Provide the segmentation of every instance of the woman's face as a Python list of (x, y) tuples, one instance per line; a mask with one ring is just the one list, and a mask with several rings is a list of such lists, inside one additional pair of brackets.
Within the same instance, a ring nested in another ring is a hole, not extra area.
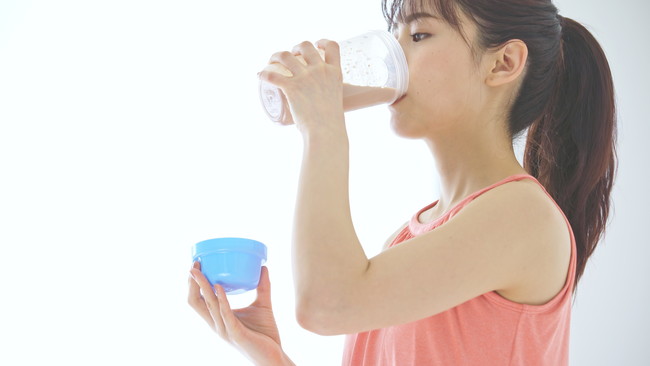
[[(482, 94), (484, 86), (470, 49), (463, 37), (443, 20), (418, 13), (405, 16), (404, 23), (398, 24), (394, 33), (405, 52), (410, 74), (408, 90), (404, 97), (389, 107), (392, 114), (391, 124), (396, 133), (403, 137), (418, 138), (440, 133), (451, 128), (471, 128), (468, 121), (475, 120), (481, 108)], [(461, 14), (462, 26), (471, 43), (475, 36), (475, 25)]]

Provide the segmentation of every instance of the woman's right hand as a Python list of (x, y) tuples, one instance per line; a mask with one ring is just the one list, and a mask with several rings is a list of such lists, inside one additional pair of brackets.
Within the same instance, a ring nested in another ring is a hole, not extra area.
[(271, 304), (270, 282), (267, 267), (262, 267), (261, 275), (257, 291), (257, 298), (251, 305), (246, 308), (231, 310), (225, 291), (218, 283), (213, 288), (200, 270), (200, 262), (195, 262), (190, 272), (188, 301), (190, 305), (208, 324), (223, 339), (231, 344), (257, 365), (294, 365), (282, 350), (279, 333), (274, 317)]
[(259, 79), (278, 87), (283, 93), (289, 105), (292, 120), (303, 134), (315, 128), (328, 130), (333, 127), (338, 133), (345, 128), (345, 124), (343, 104), (343, 79), (340, 61), (340, 47), (335, 41), (321, 40), (315, 44), (305, 41), (295, 46), (291, 52), (286, 51), (274, 53), (269, 60), (269, 65), (258, 74)]

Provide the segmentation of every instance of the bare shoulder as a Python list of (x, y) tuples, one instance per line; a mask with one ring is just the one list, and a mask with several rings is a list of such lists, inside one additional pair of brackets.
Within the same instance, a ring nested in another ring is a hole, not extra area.
[(534, 305), (544, 304), (553, 298), (563, 287), (567, 276), (571, 252), (571, 238), (569, 228), (559, 207), (540, 185), (529, 179), (525, 179), (507, 183), (493, 189), (478, 198), (483, 201), (477, 211), (484, 211), (483, 214), (495, 215), (504, 230), (502, 234), (510, 239), (514, 246), (512, 250), (520, 253), (514, 257), (521, 261), (514, 281), (511, 286), (496, 291), (502, 296), (512, 301)]
[[(350, 334), (410, 322), (440, 313), (483, 294), (494, 291), (509, 300), (530, 305), (544, 304), (556, 296), (565, 283), (571, 252), (569, 229), (562, 214), (553, 201), (535, 181), (515, 181), (493, 188), (470, 202), (447, 221), (433, 229), (387, 249), (369, 259), (367, 268), (358, 278), (347, 285), (323, 318), (323, 324), (328, 324), (330, 334)], [(387, 242), (392, 242), (399, 234), (399, 229)]]
[(492, 207), (493, 215), (501, 213), (515, 224), (522, 234), (532, 234), (545, 240), (551, 240), (570, 239), (567, 225), (561, 210), (539, 184), (529, 179), (510, 182), (494, 188), (478, 198), (487, 201), (485, 207)]

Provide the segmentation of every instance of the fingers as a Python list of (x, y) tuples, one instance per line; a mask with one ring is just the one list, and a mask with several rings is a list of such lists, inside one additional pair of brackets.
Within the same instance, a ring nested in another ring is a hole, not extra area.
[(277, 86), (282, 89), (287, 79), (300, 74), (304, 73), (304, 68), (306, 65), (301, 56), (297, 56), (287, 51), (281, 51), (273, 54), (269, 60), (269, 65), (265, 69), (258, 73), (258, 77), (262, 80)]
[(210, 283), (200, 271), (194, 267), (191, 271), (192, 276), (199, 286), (202, 295), (210, 316), (213, 320), (215, 329), (222, 338), (227, 340), (228, 336), (222, 319), (220, 313), (219, 302)]
[(188, 281), (189, 289), (188, 302), (191, 307), (204, 319), (213, 330), (216, 330), (215, 327), (214, 321), (211, 316), (206, 304), (203, 298), (200, 293), (200, 289), (198, 284), (191, 274)]
[(266, 70), (262, 70), (262, 71), (258, 73), (258, 78), (263, 81), (265, 81), (278, 87), (282, 89), (284, 85), (284, 83), (287, 78), (287, 76), (285, 76), (277, 72)]
[(263, 266), (261, 270), (260, 278), (258, 286), (256, 290), (257, 294), (256, 300), (254, 302), (255, 305), (262, 306), (270, 308), (272, 307), (271, 296), (271, 287), (268, 269), (266, 266)]
[(307, 41), (301, 43), (295, 46), (291, 52), (284, 51), (273, 54), (269, 60), (269, 64), (277, 64), (281, 65), (280, 70), (268, 67), (257, 74), (260, 79), (282, 88), (287, 85), (284, 84), (289, 78), (303, 74), (307, 66), (317, 64), (323, 62), (340, 67), (340, 52), (338, 43), (325, 39), (321, 39), (316, 43), (318, 49), (311, 43)]
[[(304, 64), (293, 54), (287, 51), (281, 51), (273, 54), (269, 60), (269, 64), (276, 63), (281, 65), (288, 70), (292, 75), (296, 75), (301, 73), (302, 69), (304, 68)], [(284, 75), (287, 76), (292, 76), (290, 75)]]
[(225, 326), (225, 330), (230, 340), (236, 343), (241, 343), (243, 334), (243, 330), (241, 322), (237, 319), (233, 312), (231, 308), (226, 294), (223, 288), (219, 285), (215, 285), (215, 290), (220, 303), (219, 310), (220, 308), (220, 315), (222, 319)]
[(317, 47), (324, 50), (325, 57), (325, 61), (327, 64), (340, 66), (340, 48), (337, 42), (325, 39), (322, 39), (316, 42)]
[(310, 65), (317, 64), (323, 62), (323, 60), (313, 44), (307, 41), (305, 41), (295, 46), (292, 50), (293, 55), (301, 55), (307, 64)]

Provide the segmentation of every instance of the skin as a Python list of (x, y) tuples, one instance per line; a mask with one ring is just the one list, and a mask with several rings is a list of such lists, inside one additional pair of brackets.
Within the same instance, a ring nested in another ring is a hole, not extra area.
[[(349, 148), (342, 107), (342, 84), (338, 44), (322, 39), (315, 45), (326, 53), (324, 62), (311, 42), (302, 42), (290, 52), (278, 52), (271, 57), (270, 63), (280, 63), (294, 74), (290, 78), (264, 69), (259, 77), (280, 87), (287, 96), (293, 117), (304, 141), (303, 157), (294, 222), (293, 259), (298, 322), (305, 328), (322, 335), (349, 334), (410, 322), (440, 313), (486, 292), (495, 291), (511, 301), (539, 306), (553, 298), (563, 287), (568, 271), (571, 246), (569, 230), (561, 212), (537, 184), (529, 180), (507, 183), (488, 192), (468, 205), (448, 222), (432, 231), (385, 250), (371, 259), (365, 255), (352, 224), (348, 194)], [(520, 40), (512, 40), (498, 48), (482, 52), (477, 64), (463, 37), (448, 25), (433, 18), (423, 18), (399, 26), (396, 35), (405, 52), (411, 77), (407, 94), (391, 106), (391, 126), (399, 136), (422, 140), (430, 147), (441, 182), (440, 203), (418, 217), (421, 222), (432, 221), (471, 193), (514, 174), (526, 174), (517, 160), (506, 127), (506, 112), (525, 74), (528, 47)], [(220, 313), (208, 306), (210, 317), (201, 312), (208, 323), (228, 311), (226, 299), (218, 298)], [(238, 348), (250, 357), (268, 344), (243, 342)], [(475, 40), (477, 28), (462, 15), (463, 28), (471, 43)], [(276, 358), (266, 364), (289, 364), (277, 338)], [(201, 301), (211, 300), (209, 285), (203, 284), (204, 298), (197, 300), (195, 286), (193, 302), (202, 310)], [(226, 333), (245, 324), (232, 320), (223, 324)], [(248, 342), (258, 336), (257, 332), (244, 337)], [(301, 55), (306, 64), (299, 61), (296, 55)]]
[(257, 299), (247, 308), (232, 310), (224, 290), (219, 284), (212, 287), (200, 270), (200, 262), (195, 262), (190, 272), (188, 301), (190, 305), (223, 340), (232, 344), (257, 365), (294, 365), (282, 350), (279, 333), (272, 309), (270, 282), (267, 267), (262, 267), (261, 277), (257, 290)]

